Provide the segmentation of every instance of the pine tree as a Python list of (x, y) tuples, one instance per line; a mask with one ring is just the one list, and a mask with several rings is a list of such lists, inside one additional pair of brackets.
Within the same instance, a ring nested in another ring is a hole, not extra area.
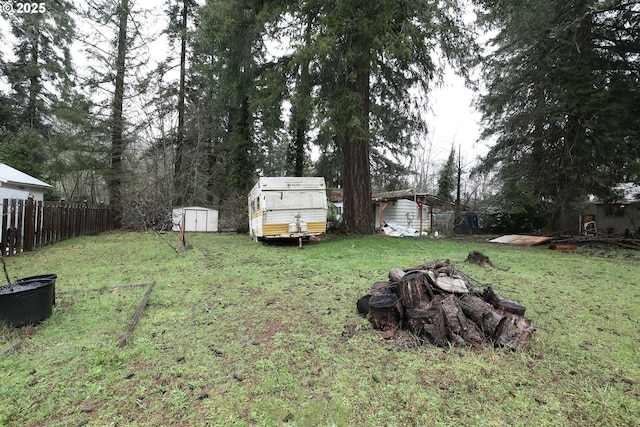
[(453, 198), (452, 194), (456, 187), (456, 176), (455, 153), (453, 146), (447, 160), (439, 172), (437, 196), (443, 200), (452, 202)]
[(640, 67), (637, 53), (640, 47), (637, 35), (640, 13), (631, 1), (600, 2), (593, 0), (538, 0), (514, 2), (489, 2), (487, 19), (501, 30), (492, 42), (497, 48), (486, 61), (487, 91), (480, 104), (487, 127), (485, 135), (497, 138), (484, 163), (483, 169), (499, 168), (499, 177), (504, 184), (502, 193), (511, 210), (537, 212), (548, 220), (546, 225), (557, 230), (570, 230), (575, 227), (576, 209), (589, 193), (606, 195), (617, 182), (636, 179), (630, 168), (640, 157), (639, 128), (639, 85)]
[(66, 97), (72, 90), (73, 70), (71, 64), (70, 48), (75, 32), (75, 25), (70, 16), (70, 4), (64, 0), (47, 5), (46, 13), (18, 14), (7, 15), (15, 41), (13, 48), (15, 59), (0, 63), (2, 72), (10, 86), (10, 91), (6, 99), (11, 104), (3, 103), (2, 115), (6, 117), (4, 130), (1, 134), (2, 148), (0, 155), (2, 161), (42, 179), (47, 179), (50, 174), (48, 163), (56, 154), (51, 150), (50, 139), (55, 132), (56, 114), (59, 99)]
[(373, 233), (373, 215), (370, 207), (372, 163), (377, 160), (385, 160), (374, 164), (374, 173), (382, 173), (388, 160), (411, 154), (413, 147), (412, 136), (425, 130), (420, 114), (423, 108), (421, 101), (408, 95), (411, 88), (429, 92), (429, 85), (440, 70), (431, 58), (437, 48), (449, 61), (459, 66), (464, 64), (472, 51), (469, 28), (463, 24), (461, 4), (456, 1), (423, 2), (410, 0), (401, 2), (336, 0), (331, 2), (320, 2), (324, 5), (314, 45), (319, 59), (320, 75), (320, 121), (331, 130), (320, 135), (335, 135), (325, 139), (325, 146), (342, 155), (343, 166), (341, 179), (344, 187), (344, 221), (349, 231), (366, 234)]

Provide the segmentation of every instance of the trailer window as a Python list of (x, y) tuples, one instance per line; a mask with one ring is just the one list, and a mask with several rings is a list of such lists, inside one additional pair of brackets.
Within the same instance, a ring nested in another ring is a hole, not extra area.
[(260, 201), (258, 196), (251, 201), (250, 207), (251, 209), (251, 214), (255, 213), (256, 212), (260, 209)]

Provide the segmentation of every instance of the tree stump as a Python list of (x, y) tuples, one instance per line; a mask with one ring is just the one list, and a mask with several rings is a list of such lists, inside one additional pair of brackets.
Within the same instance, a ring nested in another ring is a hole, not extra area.
[(405, 309), (411, 309), (426, 305), (433, 299), (433, 292), (424, 273), (417, 271), (406, 273), (398, 282), (394, 284), (394, 292), (399, 298), (402, 304)]
[(493, 266), (493, 265), (489, 259), (490, 258), (486, 256), (480, 252), (476, 251), (471, 251), (468, 255), (466, 262), (468, 262), (479, 266), (484, 267), (488, 265)]
[(396, 330), (401, 326), (403, 315), (403, 309), (399, 299), (395, 294), (381, 294), (377, 295), (372, 295), (369, 301), (369, 312), (367, 317), (374, 329), (383, 331), (390, 330)]
[(432, 344), (438, 346), (446, 346), (448, 339), (443, 312), (441, 303), (442, 297), (437, 296), (429, 306), (407, 310), (407, 325), (410, 331), (419, 337), (424, 337)]
[(529, 342), (535, 329), (531, 325), (531, 320), (523, 316), (508, 314), (501, 322), (496, 331), (494, 345), (502, 347), (506, 347), (514, 350), (518, 350), (525, 347)]

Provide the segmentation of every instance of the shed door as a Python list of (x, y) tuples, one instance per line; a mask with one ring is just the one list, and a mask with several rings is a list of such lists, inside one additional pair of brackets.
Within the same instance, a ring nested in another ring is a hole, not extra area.
[(185, 230), (188, 231), (204, 232), (207, 231), (208, 217), (208, 211), (204, 210), (189, 209), (185, 209)]

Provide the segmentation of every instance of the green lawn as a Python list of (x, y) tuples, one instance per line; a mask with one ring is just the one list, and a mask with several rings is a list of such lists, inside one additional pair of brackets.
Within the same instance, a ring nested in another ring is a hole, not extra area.
[[(0, 349), (21, 338), (20, 349), (0, 355), (0, 426), (284, 426), (640, 426), (640, 252), (584, 248), (570, 254), (542, 247), (522, 248), (489, 244), (480, 239), (464, 240), (330, 236), (301, 250), (291, 246), (269, 246), (253, 243), (248, 236), (231, 234), (186, 235), (194, 250), (176, 254), (162, 238), (150, 233), (114, 233), (72, 240), (6, 260), (11, 279), (50, 273), (58, 274), (57, 291), (106, 287), (100, 291), (59, 293), (53, 315), (39, 326), (16, 329), (0, 327)], [(481, 288), (490, 283), (498, 293), (521, 301), (537, 330), (525, 351), (418, 346), (408, 334), (387, 341), (356, 313), (355, 303), (375, 281), (386, 280), (388, 269), (448, 258)], [(110, 285), (155, 281), (150, 301), (124, 349), (116, 346), (147, 289), (143, 287), (105, 288)], [(463, 262), (470, 250), (478, 250), (489, 256), (497, 268), (475, 266)], [(178, 243), (176, 235), (164, 235), (173, 244)]]

